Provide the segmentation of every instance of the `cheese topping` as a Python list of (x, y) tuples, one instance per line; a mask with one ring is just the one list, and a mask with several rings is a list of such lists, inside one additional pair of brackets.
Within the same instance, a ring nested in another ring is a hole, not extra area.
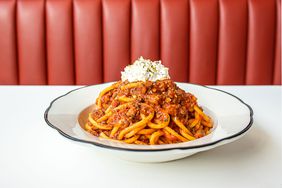
[(121, 72), (121, 77), (122, 81), (128, 80), (129, 82), (144, 81), (151, 81), (156, 82), (154, 81), (160, 80), (169, 79), (170, 77), (168, 73), (168, 68), (161, 64), (161, 61), (152, 61), (148, 59), (144, 59), (142, 56), (131, 65), (126, 66), (123, 72)]

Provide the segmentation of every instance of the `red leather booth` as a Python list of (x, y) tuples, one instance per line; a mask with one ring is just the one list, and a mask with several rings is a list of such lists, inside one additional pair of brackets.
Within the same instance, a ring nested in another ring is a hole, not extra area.
[(120, 72), (123, 68), (141, 55), (146, 58), (157, 60), (161, 59), (164, 64), (170, 68), (170, 76), (177, 81), (213, 85), (217, 84), (232, 85), (264, 85), (281, 84), (281, 0), (276, 0), (0, 0), (0, 84), (57, 84), (61, 85), (78, 84), (93, 84), (111, 81), (120, 79)]

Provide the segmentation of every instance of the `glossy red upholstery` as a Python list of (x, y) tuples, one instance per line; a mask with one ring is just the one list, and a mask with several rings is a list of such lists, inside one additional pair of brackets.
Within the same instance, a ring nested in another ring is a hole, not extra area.
[(165, 65), (169, 67), (171, 76), (176, 81), (215, 85), (216, 84), (233, 85), (281, 84), (281, 0), (0, 0), (0, 84), (54, 84), (58, 85), (80, 84), (93, 84), (120, 79), (120, 71), (139, 56), (156, 60), (161, 59)]

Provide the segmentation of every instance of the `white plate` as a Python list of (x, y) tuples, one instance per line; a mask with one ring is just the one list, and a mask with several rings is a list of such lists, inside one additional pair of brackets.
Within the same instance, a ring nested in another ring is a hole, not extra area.
[(186, 91), (195, 95), (198, 99), (199, 105), (203, 107), (205, 112), (213, 118), (215, 125), (212, 131), (209, 135), (193, 141), (175, 144), (157, 145), (150, 146), (146, 145), (140, 145), (120, 143), (107, 140), (96, 137), (83, 130), (78, 123), (78, 116), (80, 112), (88, 106), (94, 103), (97, 97), (102, 90), (113, 83), (104, 84), (88, 86), (73, 90), (53, 100), (47, 109), (44, 115), (46, 123), (51, 127), (57, 130), (62, 135), (70, 139), (84, 144), (101, 151), (106, 152), (110, 155), (114, 155), (127, 160), (143, 162), (163, 162), (183, 158), (189, 156), (198, 152), (208, 150), (233, 141), (239, 138), (247, 132), (251, 126), (253, 121), (253, 112), (250, 106), (237, 97), (227, 92), (205, 86), (183, 83), (177, 83), (178, 86)]

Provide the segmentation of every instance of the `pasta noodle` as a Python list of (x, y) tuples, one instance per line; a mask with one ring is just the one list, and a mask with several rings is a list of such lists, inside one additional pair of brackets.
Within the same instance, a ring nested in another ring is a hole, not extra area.
[(202, 108), (197, 105), (197, 98), (193, 95), (177, 87), (177, 85), (169, 79), (152, 82), (150, 81), (142, 82), (140, 81), (136, 82), (120, 81), (105, 89), (101, 92), (96, 100), (96, 107), (88, 115), (88, 120), (84, 128), (90, 133), (101, 138), (114, 140), (130, 144), (146, 145), (167, 144), (177, 143), (191, 141), (209, 134), (213, 125), (212, 119), (203, 112)]

